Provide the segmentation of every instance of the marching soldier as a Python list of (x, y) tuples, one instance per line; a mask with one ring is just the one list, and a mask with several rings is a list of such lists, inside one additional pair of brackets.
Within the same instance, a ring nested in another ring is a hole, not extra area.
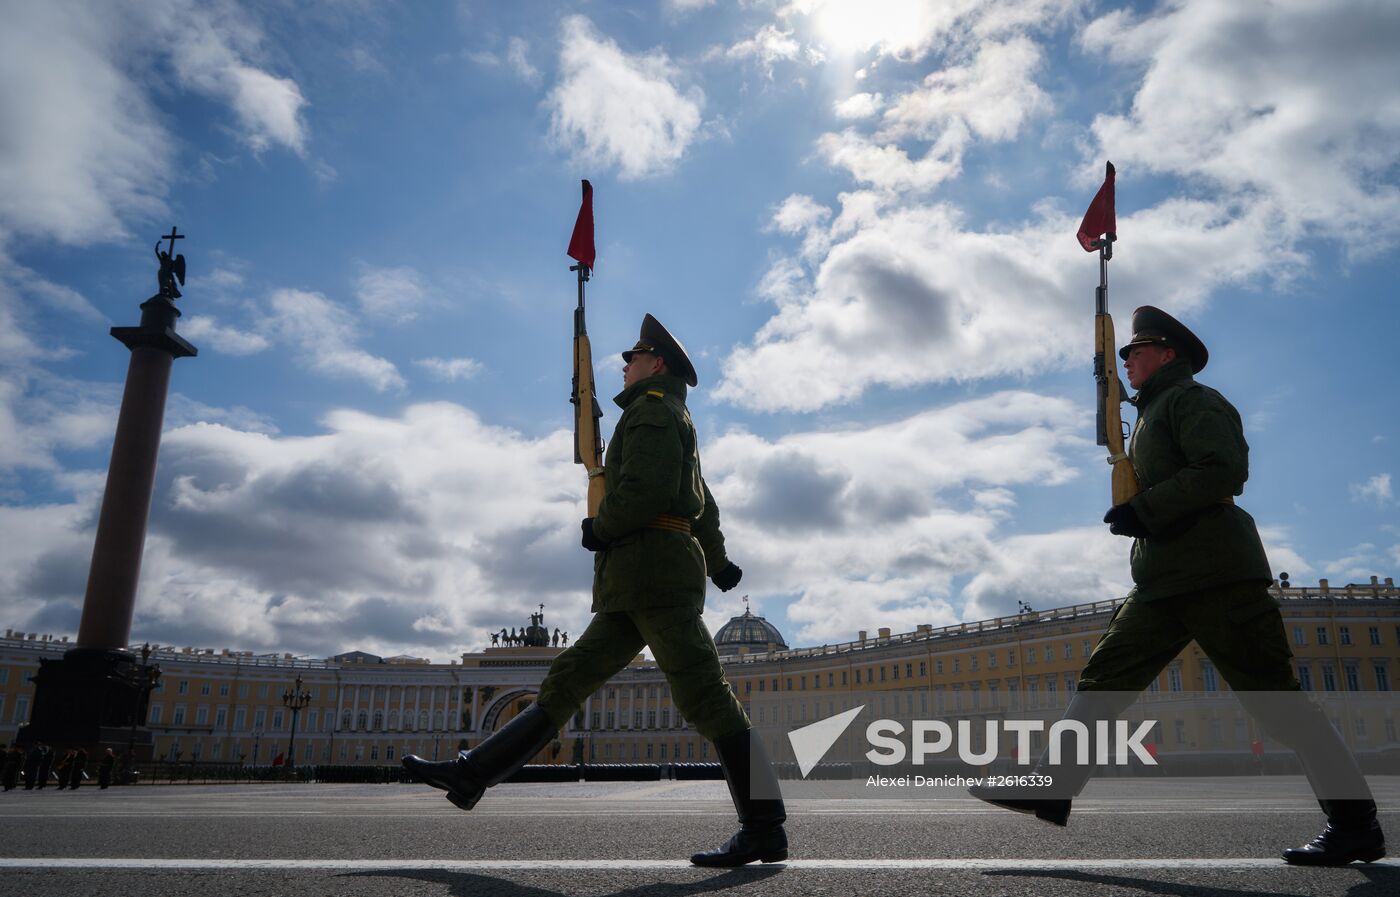
[(785, 811), (776, 779), (760, 739), (751, 736), (750, 722), (723, 674), (714, 642), (702, 619), (706, 573), (723, 592), (737, 586), (743, 572), (726, 556), (717, 507), (702, 478), (696, 433), (685, 403), (688, 388), (697, 385), (696, 372), (682, 345), (652, 315), (646, 315), (637, 344), (623, 354), (624, 389), (614, 400), (623, 410), (604, 458), (605, 494), (597, 515), (582, 520), (582, 545), (594, 553), (593, 618), (583, 635), (557, 656), (541, 686), (539, 700), (474, 749), (449, 762), (434, 763), (409, 755), (402, 763), (426, 783), (447, 791), (449, 801), (469, 811), (488, 787), (505, 780), (546, 746), (588, 697), (648, 646), (668, 681), (678, 710), (698, 731), (715, 744), (742, 827), (719, 851), (694, 854), (692, 863), (705, 866), (739, 866), (755, 861), (774, 862), (786, 859)]
[[(1128, 451), (1142, 490), (1129, 501), (1109, 509), (1104, 518), (1112, 533), (1133, 538), (1131, 569), (1135, 585), (1092, 653), (1065, 714), (1095, 732), (1094, 721), (1117, 717), (1194, 638), (1248, 710), (1272, 736), (1294, 749), (1327, 818), (1326, 828), (1308, 844), (1283, 852), (1285, 862), (1303, 865), (1342, 865), (1355, 861), (1371, 862), (1385, 856), (1384, 837), (1376, 818), (1376, 804), (1351, 752), (1323, 712), (1302, 692), (1294, 674), (1280, 610), (1268, 591), (1272, 575), (1253, 518), (1233, 502), (1248, 478), (1247, 448), (1239, 412), (1219, 393), (1193, 379), (1209, 360), (1206, 346), (1185, 326), (1158, 308), (1143, 306), (1134, 311), (1131, 340), (1121, 351), (1138, 414)], [(1065, 826), (1073, 798), (1092, 774), (1092, 766), (1045, 766), (1055, 781), (1052, 790), (1032, 795), (1024, 790), (977, 788), (976, 797)]]

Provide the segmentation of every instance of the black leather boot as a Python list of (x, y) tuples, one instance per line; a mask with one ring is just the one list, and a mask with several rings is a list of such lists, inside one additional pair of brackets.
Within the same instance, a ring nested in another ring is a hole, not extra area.
[(730, 793), (741, 824), (740, 830), (717, 851), (697, 853), (691, 857), (692, 864), (709, 867), (737, 867), (756, 861), (767, 863), (780, 862), (788, 857), (788, 847), (784, 824), (786, 816), (778, 781), (761, 740), (752, 736), (752, 729), (716, 740), (715, 745)]
[(432, 762), (411, 754), (402, 758), (402, 765), (424, 783), (446, 791), (448, 800), (461, 809), (471, 810), (489, 787), (499, 784), (527, 763), (554, 738), (558, 730), (538, 704), (532, 704), (475, 748), (461, 753), (453, 760)]
[(1285, 850), (1281, 856), (1287, 863), (1297, 865), (1340, 866), (1355, 861), (1370, 863), (1385, 857), (1384, 835), (1376, 818), (1376, 805), (1373, 800), (1353, 799), (1319, 801), (1328, 818), (1327, 825), (1319, 835), (1303, 846)]
[[(1136, 693), (1086, 691), (1077, 693), (1067, 706), (1061, 719), (1083, 723), (1090, 736), (1089, 763), (1064, 762), (1055, 766), (1048, 763), (1048, 752), (1041, 757), (1031, 774), (1047, 777), (1053, 783), (1045, 787), (987, 786), (974, 786), (968, 789), (971, 796), (1003, 808), (1029, 814), (1058, 826), (1066, 826), (1072, 807), (1072, 800), (1084, 787), (1094, 770), (1096, 723), (1102, 720), (1113, 722), (1136, 698)], [(1068, 757), (1075, 757), (1074, 739), (1065, 739), (1065, 746)]]

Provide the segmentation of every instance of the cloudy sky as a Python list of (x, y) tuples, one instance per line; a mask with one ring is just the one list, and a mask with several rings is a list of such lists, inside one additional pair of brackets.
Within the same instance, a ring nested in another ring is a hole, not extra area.
[(1400, 405), (1395, 396), (1400, 246), (1400, 6), (1390, 2), (1112, 3), (1071, 0), (799, 0), (488, 3), (57, 1), (0, 6), (0, 614), (7, 629), (75, 633), (128, 352), (106, 330), (134, 323), (156, 284), (152, 244), (177, 223), (190, 268), (180, 328), (201, 354), (176, 362), (133, 637), (165, 643), (324, 655), (352, 648), (450, 659), (544, 602), (549, 623), (577, 633), (588, 620), (590, 557), (577, 545), (585, 481), (572, 459), (568, 397), (573, 279), (564, 254), (583, 176), (595, 183), (599, 258), (588, 301), (601, 392), (611, 396), (643, 312), (653, 312), (689, 346), (702, 380), (690, 403), (742, 586), (708, 599), (712, 627), (739, 609), (744, 593), (798, 645), (840, 641), (883, 625), (899, 630), (1123, 595), (1128, 543), (1105, 532), (1109, 471), (1093, 438), (1092, 317), (1098, 262), (1073, 236), (1109, 158), (1118, 166), (1119, 234), (1109, 299), (1122, 335), (1137, 304), (1158, 304), (1189, 323), (1213, 350), (1202, 377), (1241, 409), (1254, 453), (1244, 504), (1262, 526), (1273, 567), (1300, 581), (1364, 581), (1400, 570)]

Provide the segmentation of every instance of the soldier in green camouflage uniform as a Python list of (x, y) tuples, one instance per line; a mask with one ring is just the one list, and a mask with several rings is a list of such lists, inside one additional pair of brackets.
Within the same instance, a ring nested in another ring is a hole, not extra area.
[(735, 588), (743, 572), (726, 557), (718, 510), (702, 477), (695, 429), (685, 404), (688, 387), (697, 383), (694, 369), (682, 345), (651, 315), (646, 315), (636, 347), (624, 353), (624, 390), (614, 400), (623, 410), (604, 459), (605, 493), (597, 515), (582, 521), (582, 545), (594, 552), (593, 619), (583, 634), (556, 658), (542, 683), (538, 701), (473, 750), (442, 764), (406, 757), (403, 764), (427, 783), (446, 790), (450, 801), (464, 809), (472, 808), (486, 788), (504, 780), (545, 746), (593, 693), (648, 646), (667, 679), (677, 709), (699, 734), (715, 743), (742, 829), (720, 850), (691, 856), (697, 865), (734, 866), (756, 861), (773, 862), (786, 858), (785, 812), (778, 785), (760, 739), (752, 738), (749, 720), (725, 678), (714, 642), (702, 619), (706, 572), (721, 591)]
[[(1132, 340), (1121, 350), (1139, 416), (1128, 448), (1141, 492), (1104, 515), (1112, 533), (1132, 537), (1131, 569), (1135, 587), (1113, 617), (1084, 670), (1064, 718), (1086, 723), (1116, 717), (1194, 639), (1246, 707), (1272, 736), (1294, 748), (1329, 820), (1326, 829), (1309, 844), (1283, 852), (1285, 861), (1296, 864), (1335, 865), (1384, 857), (1384, 839), (1376, 819), (1376, 805), (1352, 755), (1324, 713), (1302, 693), (1294, 675), (1280, 611), (1267, 589), (1273, 578), (1253, 518), (1234, 503), (1248, 476), (1248, 450), (1239, 413), (1221, 394), (1193, 379), (1209, 359), (1206, 347), (1189, 329), (1161, 310), (1147, 305), (1134, 311)], [(1067, 824), (1072, 799), (1092, 773), (1092, 767), (1044, 767), (1056, 780), (1049, 797), (997, 789), (973, 789), (976, 796), (1060, 825)]]

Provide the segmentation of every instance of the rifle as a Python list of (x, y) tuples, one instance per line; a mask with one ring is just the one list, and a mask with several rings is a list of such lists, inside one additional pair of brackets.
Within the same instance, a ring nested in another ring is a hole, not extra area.
[(1107, 288), (1107, 263), (1112, 257), (1112, 245), (1117, 235), (1108, 232), (1103, 239), (1094, 241), (1100, 252), (1100, 284), (1096, 291), (1094, 374), (1097, 384), (1097, 412), (1096, 416), (1097, 444), (1109, 448), (1108, 463), (1112, 466), (1111, 479), (1112, 506), (1125, 503), (1141, 491), (1135, 471), (1125, 450), (1125, 441), (1120, 405), (1125, 399), (1125, 391), (1113, 360), (1116, 350), (1113, 320), (1106, 308)]
[(1108, 463), (1112, 466), (1111, 489), (1113, 507), (1121, 505), (1139, 493), (1140, 489), (1135, 472), (1125, 450), (1120, 406), (1126, 393), (1113, 360), (1116, 346), (1112, 319), (1107, 310), (1107, 263), (1112, 257), (1112, 245), (1116, 238), (1115, 171), (1111, 161), (1106, 166), (1105, 181), (1091, 203), (1076, 236), (1085, 251), (1098, 250), (1100, 261), (1100, 281), (1096, 294), (1094, 373), (1097, 385), (1096, 443), (1109, 449)]
[(573, 374), (571, 402), (574, 406), (575, 437), (574, 444), (574, 462), (585, 466), (588, 475), (587, 516), (594, 517), (598, 513), (604, 493), (603, 444), (599, 428), (602, 412), (596, 394), (590, 341), (586, 330), (585, 311), (585, 284), (590, 278), (591, 268), (596, 258), (594, 245), (591, 184), (586, 179), (582, 183), (583, 200), (567, 253), (578, 262), (568, 269), (577, 273), (577, 305), (574, 313)]

